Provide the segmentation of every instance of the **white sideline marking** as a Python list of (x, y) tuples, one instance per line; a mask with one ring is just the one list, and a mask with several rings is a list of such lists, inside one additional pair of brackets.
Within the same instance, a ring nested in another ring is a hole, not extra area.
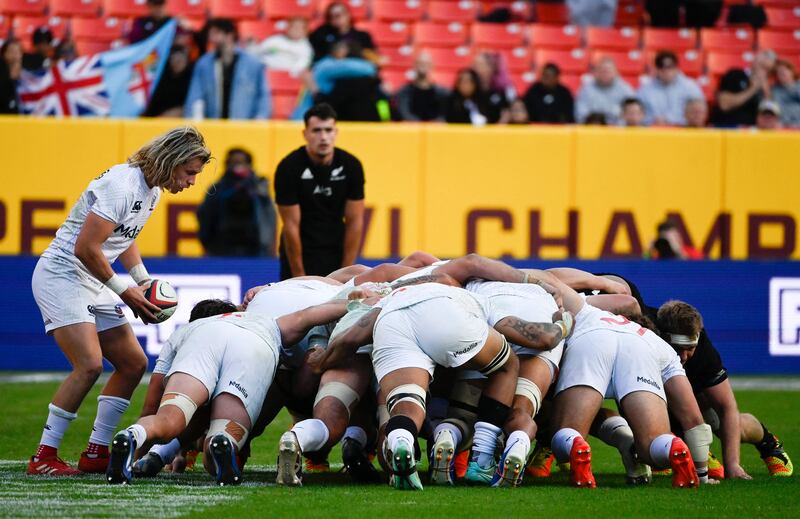
[[(41, 383), (62, 382), (67, 376), (68, 372), (36, 372), (22, 373), (2, 372), (0, 375), (0, 383)], [(103, 384), (107, 381), (111, 374), (110, 372), (104, 372), (100, 377), (97, 382)], [(139, 384), (149, 384), (151, 373), (146, 373)]]

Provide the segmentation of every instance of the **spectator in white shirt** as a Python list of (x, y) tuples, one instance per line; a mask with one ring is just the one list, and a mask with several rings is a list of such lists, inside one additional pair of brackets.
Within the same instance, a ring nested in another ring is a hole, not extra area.
[(654, 75), (644, 82), (639, 91), (638, 96), (645, 109), (645, 119), (647, 124), (662, 125), (675, 125), (682, 126), (686, 124), (685, 112), (687, 103), (691, 100), (704, 97), (702, 91), (695, 81), (683, 75), (678, 67), (678, 59), (675, 53), (671, 51), (659, 51), (655, 59), (655, 70)]
[(308, 38), (308, 23), (306, 19), (301, 17), (295, 17), (290, 20), (285, 33), (271, 36), (259, 44), (255, 44), (248, 50), (257, 57), (270, 69), (287, 71), (296, 76), (309, 68), (313, 55), (313, 50)]
[(627, 82), (620, 78), (614, 61), (610, 58), (603, 58), (595, 64), (591, 80), (584, 82), (578, 94), (575, 105), (575, 116), (577, 122), (585, 122), (587, 117), (591, 114), (604, 114), (607, 124), (621, 124), (621, 104), (627, 98), (635, 96), (635, 92)]

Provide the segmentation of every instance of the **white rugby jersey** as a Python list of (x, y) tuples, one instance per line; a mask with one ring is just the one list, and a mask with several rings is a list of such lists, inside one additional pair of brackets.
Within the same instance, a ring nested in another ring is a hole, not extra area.
[(126, 164), (120, 164), (112, 167), (91, 181), (72, 208), (67, 218), (58, 230), (55, 237), (42, 256), (63, 258), (74, 263), (80, 268), (88, 273), (87, 269), (74, 255), (75, 243), (90, 211), (115, 224), (113, 232), (101, 246), (101, 250), (108, 261), (112, 264), (133, 243), (160, 200), (161, 190), (157, 187), (148, 187), (141, 170)]
[(437, 298), (445, 297), (455, 301), (471, 314), (483, 320), (488, 320), (485, 297), (472, 293), (463, 289), (438, 283), (424, 283), (422, 284), (398, 288), (378, 302), (374, 307), (382, 309), (382, 314), (386, 314), (392, 311), (403, 309), (422, 302)]
[(178, 351), (183, 347), (192, 342), (192, 337), (197, 341), (203, 341), (203, 335), (193, 333), (199, 329), (206, 326), (218, 324), (222, 322), (251, 331), (263, 340), (265, 346), (273, 351), (276, 357), (278, 356), (281, 342), (281, 334), (280, 329), (275, 318), (271, 318), (245, 312), (234, 312), (196, 320), (186, 325), (181, 327), (172, 334), (162, 348), (153, 370), (154, 374), (167, 374)]
[(276, 318), (317, 305), (325, 303), (332, 299), (342, 289), (342, 285), (335, 285), (313, 279), (289, 279), (279, 282), (270, 284), (259, 291), (247, 307), (247, 312), (257, 313), (259, 316)]
[[(501, 298), (505, 296), (513, 296), (528, 299), (531, 305), (539, 305), (552, 312), (558, 309), (551, 295), (538, 285), (529, 283), (516, 283), (480, 280), (472, 280), (464, 288), (471, 293), (481, 295), (486, 301), (485, 307), (488, 317), (489, 324), (493, 326), (499, 321), (510, 316), (515, 316), (523, 318), (528, 314), (527, 309), (519, 309), (513, 308), (508, 304), (494, 298)], [(542, 304), (543, 299), (549, 304)]]
[(407, 274), (400, 277), (393, 282), (405, 281), (418, 278), (423, 276), (430, 275), (436, 268), (449, 262), (451, 260), (439, 260), (430, 265), (421, 268), (413, 272)]

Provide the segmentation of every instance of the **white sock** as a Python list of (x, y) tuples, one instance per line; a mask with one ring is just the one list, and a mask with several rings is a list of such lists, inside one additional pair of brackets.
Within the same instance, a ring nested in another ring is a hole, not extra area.
[(670, 468), (670, 452), (673, 440), (675, 436), (671, 434), (662, 434), (654, 439), (651, 443), (649, 449), (650, 456), (653, 462), (653, 466), (658, 469)]
[(511, 433), (506, 441), (506, 453), (512, 449), (520, 453), (520, 457), (524, 460), (527, 460), (527, 456), (530, 449), (530, 439), (527, 433), (518, 430)]
[(413, 446), (415, 438), (411, 432), (405, 429), (399, 428), (393, 430), (388, 433), (387, 437), (387, 441), (392, 452), (395, 452), (397, 447), (397, 442), (401, 440), (407, 442), (408, 446)]
[(348, 426), (343, 436), (342, 441), (347, 438), (349, 438), (357, 442), (362, 448), (366, 447), (367, 441), (367, 436), (366, 431), (362, 428), (358, 426)]
[(122, 416), (130, 404), (130, 401), (119, 397), (112, 396), (100, 395), (98, 398), (98, 407), (96, 417), (89, 440), (89, 442), (99, 445), (108, 446), (112, 438)]
[(487, 422), (478, 421), (475, 425), (472, 450), (473, 452), (471, 461), (477, 462), (480, 467), (485, 468), (491, 466), (495, 459), (495, 454), (499, 436), (502, 431), (500, 428)]
[(77, 418), (77, 414), (66, 411), (51, 403), (48, 405), (49, 411), (48, 417), (42, 433), (40, 444), (48, 446), (53, 448), (58, 449), (65, 433), (71, 421)]
[(132, 433), (137, 445), (137, 448), (145, 443), (147, 439), (147, 432), (144, 427), (139, 424), (134, 424), (127, 428), (128, 431)]
[(149, 452), (154, 453), (160, 457), (164, 464), (168, 464), (172, 462), (176, 454), (180, 451), (181, 447), (180, 443), (177, 438), (175, 438), (166, 444), (156, 444), (152, 446)]
[(442, 431), (449, 431), (454, 441), (454, 445), (457, 449), (460, 444), (462, 440), (462, 434), (460, 429), (453, 424), (448, 422), (442, 422), (435, 428), (433, 436), (435, 440)]
[(631, 448), (634, 443), (634, 437), (631, 429), (625, 419), (620, 416), (613, 416), (606, 419), (599, 427), (598, 436), (601, 440), (607, 444), (617, 448), (620, 453), (627, 472), (631, 474), (635, 473), (638, 469), (638, 464), (633, 457)]
[(579, 432), (570, 428), (563, 428), (555, 433), (551, 441), (551, 449), (560, 463), (564, 463), (569, 461), (573, 443), (576, 438), (582, 438)]
[(292, 427), (291, 431), (295, 433), (301, 448), (302, 452), (313, 452), (321, 449), (329, 439), (329, 431), (324, 422), (318, 419), (308, 419), (299, 422)]

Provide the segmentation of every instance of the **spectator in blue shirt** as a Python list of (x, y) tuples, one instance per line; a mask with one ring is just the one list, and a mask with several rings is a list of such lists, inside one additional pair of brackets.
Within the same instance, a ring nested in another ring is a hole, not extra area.
[(671, 51), (659, 51), (655, 59), (655, 72), (640, 88), (638, 96), (645, 109), (645, 124), (650, 125), (677, 125), (682, 126), (686, 124), (685, 111), (686, 105), (690, 100), (702, 98), (703, 94), (701, 89), (695, 81), (683, 75), (678, 67), (678, 59), (675, 53)]

